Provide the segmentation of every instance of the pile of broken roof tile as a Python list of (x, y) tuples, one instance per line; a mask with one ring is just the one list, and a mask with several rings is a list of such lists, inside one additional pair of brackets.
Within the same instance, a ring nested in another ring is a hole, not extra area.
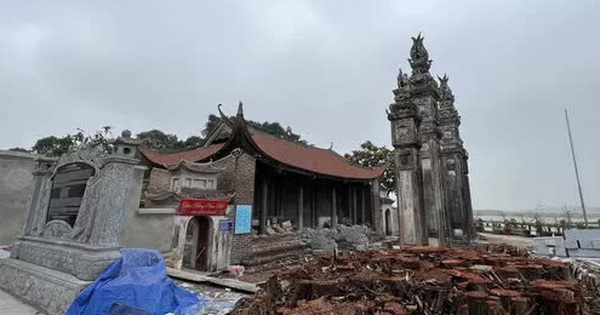
[(394, 250), (345, 253), (336, 257), (321, 257), (313, 259), (296, 269), (286, 270), (268, 280), (263, 289), (252, 299), (239, 306), (233, 314), (243, 315), (274, 314), (482, 314), (579, 314), (583, 307), (582, 291), (585, 287), (572, 278), (570, 265), (545, 258), (532, 258), (522, 251), (505, 245), (473, 249), (445, 249), (433, 247), (414, 247), (401, 250)]

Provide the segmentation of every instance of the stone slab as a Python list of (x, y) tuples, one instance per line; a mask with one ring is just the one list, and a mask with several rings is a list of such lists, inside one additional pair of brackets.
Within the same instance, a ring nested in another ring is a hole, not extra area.
[(0, 260), (0, 289), (21, 298), (26, 302), (43, 311), (49, 314), (64, 314), (76, 296), (91, 282), (79, 280), (72, 275), (26, 262), (10, 258)]
[(600, 258), (600, 250), (590, 249), (570, 249), (569, 252), (570, 257), (581, 257), (596, 258)]
[(234, 279), (223, 279), (219, 278), (211, 277), (207, 275), (194, 272), (171, 268), (167, 268), (167, 274), (172, 277), (184, 280), (187, 280), (197, 282), (205, 282), (215, 284), (220, 286), (227, 287), (241, 291), (247, 292), (254, 293), (258, 292), (259, 288), (256, 284), (246, 282)]
[(566, 239), (564, 243), (565, 248), (570, 249), (578, 249), (579, 247), (577, 240), (570, 239)]

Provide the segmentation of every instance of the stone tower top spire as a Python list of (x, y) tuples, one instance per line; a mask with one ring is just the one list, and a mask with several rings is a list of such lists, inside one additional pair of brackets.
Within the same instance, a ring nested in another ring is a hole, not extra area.
[(413, 71), (413, 75), (418, 74), (428, 73), (431, 66), (431, 60), (429, 60), (429, 56), (428, 52), (423, 43), (424, 37), (419, 33), (419, 34), (416, 38), (412, 36), (413, 44), (410, 51), (410, 57), (409, 62), (411, 66)]
[(452, 91), (448, 85), (448, 82), (449, 78), (445, 73), (443, 77), (438, 77), (440, 84), (439, 89), (440, 87), (441, 100), (443, 101), (447, 101), (454, 102), (454, 96)]

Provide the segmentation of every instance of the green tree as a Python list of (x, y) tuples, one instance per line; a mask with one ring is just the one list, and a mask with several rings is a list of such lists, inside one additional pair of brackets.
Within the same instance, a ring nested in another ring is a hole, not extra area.
[(177, 136), (173, 134), (168, 134), (156, 129), (151, 130), (143, 132), (137, 134), (137, 138), (143, 142), (147, 146), (154, 149), (178, 149), (182, 146)]
[(180, 140), (177, 135), (173, 134), (168, 134), (156, 129), (151, 130), (143, 132), (137, 134), (137, 138), (143, 141), (145, 145), (151, 148), (159, 150), (181, 150), (193, 148), (198, 147), (204, 142), (204, 138), (197, 136), (191, 136), (185, 140)]
[(108, 140), (110, 137), (111, 126), (105, 126), (102, 131), (98, 131), (92, 135), (86, 135), (82, 129), (77, 129), (77, 132), (73, 134), (69, 134), (59, 138), (55, 136), (50, 136), (37, 140), (32, 149), (33, 152), (49, 156), (57, 157), (67, 153), (73, 148), (79, 145), (86, 144), (93, 146), (103, 146), (104, 150), (109, 150)]
[(396, 168), (393, 151), (384, 146), (380, 147), (376, 146), (370, 141), (366, 141), (360, 145), (360, 150), (355, 150), (348, 154), (345, 154), (345, 158), (353, 164), (365, 167), (375, 167), (385, 165), (387, 164), (387, 167), (382, 175), (379, 179), (381, 188), (388, 195), (396, 190), (396, 183), (395, 172)]

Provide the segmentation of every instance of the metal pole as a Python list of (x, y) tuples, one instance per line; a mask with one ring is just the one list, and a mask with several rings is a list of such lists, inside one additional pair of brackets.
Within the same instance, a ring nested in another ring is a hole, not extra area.
[(571, 132), (567, 109), (565, 109), (565, 115), (570, 143), (570, 147), (571, 149), (574, 166), (578, 189), (580, 200), (584, 218), (586, 228), (588, 227), (588, 223), (587, 214), (585, 207), (584, 199), (583, 197), (579, 174), (576, 160), (574, 147)]

